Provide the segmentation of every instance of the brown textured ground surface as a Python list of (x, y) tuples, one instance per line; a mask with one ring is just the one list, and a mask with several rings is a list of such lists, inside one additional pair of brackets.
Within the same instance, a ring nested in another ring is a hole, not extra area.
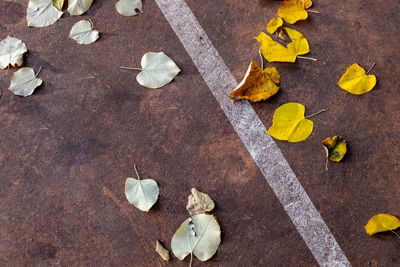
[[(7, 91), (11, 74), (0, 71), (0, 87), (3, 91), (0, 106), (0, 266), (165, 266), (154, 250), (155, 239), (161, 239), (169, 249), (170, 239), (176, 229), (187, 216), (185, 205), (191, 186), (211, 194), (217, 205), (215, 212), (223, 230), (222, 243), (215, 257), (203, 266), (317, 266), (316, 262), (228, 122), (177, 38), (153, 1), (144, 1), (144, 14), (134, 18), (119, 17), (114, 8), (114, 1), (96, 1), (84, 18), (91, 18), (102, 33), (100, 40), (89, 46), (79, 46), (67, 37), (71, 26), (83, 17), (71, 17), (66, 14), (54, 25), (43, 29), (27, 28), (25, 18), (26, 1), (4, 0), (0, 2), (0, 40), (9, 35), (22, 39), (29, 49), (24, 64), (37, 70), (41, 65), (44, 84), (29, 98), (16, 97)], [(281, 92), (271, 100), (254, 106), (264, 123), (269, 127), (274, 109), (287, 101), (296, 101), (306, 105), (309, 114), (325, 107), (330, 111), (314, 118), (315, 130), (307, 141), (294, 144), (277, 142), (293, 169), (353, 266), (400, 266), (400, 241), (386, 233), (369, 238), (362, 228), (373, 213), (388, 212), (399, 216), (399, 149), (400, 145), (399, 90), (400, 62), (398, 4), (394, 1), (316, 1), (315, 8), (322, 13), (294, 26), (310, 40), (311, 56), (318, 58), (318, 62), (299, 61), (295, 64), (275, 64), (281, 73)], [(279, 5), (279, 1), (188, 0), (189, 5), (236, 78), (241, 79), (251, 59), (257, 59), (257, 42), (251, 38), (265, 28), (267, 19), (273, 16)], [(149, 51), (165, 51), (183, 70), (173, 83), (160, 90), (149, 90), (138, 85), (135, 80), (136, 72), (120, 71), (119, 65), (138, 66), (142, 55)], [(152, 177), (160, 184), (160, 198), (154, 209), (146, 215), (126, 202), (123, 189), (126, 176), (134, 176), (133, 163), (138, 164), (142, 178)], [(372, 73), (378, 76), (378, 85), (372, 92), (360, 97), (350, 95), (335, 85), (347, 66), (356, 61), (367, 68), (374, 62), (378, 63)], [(325, 173), (323, 154), (319, 142), (333, 133), (347, 137), (350, 147), (349, 155), (342, 164), (330, 164), (330, 171)], [(180, 262), (174, 259), (169, 266), (186, 266), (189, 262)]]

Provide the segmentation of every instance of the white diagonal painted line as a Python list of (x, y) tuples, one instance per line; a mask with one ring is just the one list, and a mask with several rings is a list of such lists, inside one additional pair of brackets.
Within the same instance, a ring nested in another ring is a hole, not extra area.
[(237, 82), (231, 73), (184, 0), (155, 0), (161, 10), (180, 40), (227, 117), (281, 203), (298, 231), (320, 266), (351, 266), (348, 260), (302, 186), (296, 177), (280, 150), (270, 136), (265, 133), (266, 129), (250, 104), (245, 101), (231, 103), (229, 96), (231, 90), (237, 86)]

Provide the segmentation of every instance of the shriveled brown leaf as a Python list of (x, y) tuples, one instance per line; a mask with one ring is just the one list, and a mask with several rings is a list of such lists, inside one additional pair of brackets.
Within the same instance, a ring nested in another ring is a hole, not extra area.
[(163, 260), (167, 261), (171, 260), (170, 259), (169, 251), (166, 249), (164, 247), (158, 239), (156, 242), (156, 251), (160, 256)]
[(208, 194), (203, 193), (199, 191), (195, 188), (191, 188), (191, 195), (189, 195), (188, 199), (188, 203), (186, 207), (187, 210), (191, 216), (208, 212), (212, 210), (215, 206), (214, 202), (213, 201)]

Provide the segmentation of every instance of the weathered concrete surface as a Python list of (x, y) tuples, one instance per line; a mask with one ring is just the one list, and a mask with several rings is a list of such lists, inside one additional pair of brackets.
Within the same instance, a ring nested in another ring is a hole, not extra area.
[[(0, 70), (0, 89), (4, 90), (0, 102), (0, 266), (88, 266), (102, 265), (160, 266), (165, 265), (154, 250), (155, 240), (160, 239), (169, 248), (170, 238), (187, 215), (185, 205), (191, 186), (206, 192), (217, 202), (215, 213), (223, 230), (222, 243), (215, 257), (203, 266), (315, 266), (316, 262), (236, 135), (181, 45), (154, 2), (144, 1), (144, 14), (133, 18), (119, 17), (114, 8), (114, 1), (97, 1), (84, 17), (70, 17), (67, 13), (54, 25), (43, 29), (27, 28), (25, 18), (26, 1), (0, 0), (0, 40), (9, 35), (22, 39), (29, 49), (24, 64), (36, 70), (43, 66), (40, 76), (45, 83), (29, 98), (17, 97), (6, 91), (11, 74)], [(317, 1), (314, 8), (322, 13), (294, 26), (310, 40), (311, 56), (321, 59), (317, 62), (301, 61), (295, 64), (275, 64), (281, 73), (282, 91), (270, 101), (253, 105), (268, 127), (275, 108), (289, 100), (305, 104), (309, 113), (326, 107), (330, 111), (314, 118), (315, 130), (307, 141), (294, 144), (278, 143), (298, 177), (347, 256), (354, 266), (398, 266), (400, 242), (391, 233), (369, 238), (362, 228), (372, 214), (384, 212), (400, 215), (398, 206), (399, 140), (399, 70), (396, 64), (399, 60), (397, 4), (384, 1)], [(241, 79), (251, 59), (257, 59), (257, 42), (251, 38), (265, 28), (268, 18), (272, 17), (279, 5), (279, 1), (187, 0), (188, 3), (236, 78)], [(135, 79), (136, 73), (118, 69), (120, 65), (139, 66), (141, 56), (147, 51), (165, 51), (183, 70), (173, 83), (160, 90), (149, 90), (138, 85)], [(123, 188), (126, 177), (134, 175), (133, 163), (138, 164), (141, 176), (156, 179), (160, 186), (160, 200), (148, 214), (138, 211), (126, 201)], [(366, 67), (378, 62), (372, 73), (378, 76), (378, 86), (372, 92), (360, 97), (350, 95), (339, 88), (336, 83), (345, 69), (355, 61)], [(324, 171), (324, 157), (320, 144), (321, 139), (334, 134), (347, 136), (351, 152), (342, 164), (330, 164), (329, 172)], [(72, 25), (82, 18), (91, 18), (102, 33), (100, 40), (89, 46), (79, 46), (67, 37)], [(189, 262), (180, 262), (174, 259), (171, 266), (186, 266)]]

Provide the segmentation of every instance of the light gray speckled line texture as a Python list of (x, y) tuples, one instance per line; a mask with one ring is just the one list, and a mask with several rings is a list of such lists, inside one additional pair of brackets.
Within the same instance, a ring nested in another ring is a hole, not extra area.
[(320, 266), (351, 266), (345, 255), (290, 167), (280, 150), (270, 136), (265, 133), (266, 129), (250, 104), (245, 101), (232, 103), (229, 98), (230, 91), (237, 86), (237, 82), (231, 73), (184, 0), (155, 0), (196, 66), (227, 117), (281, 203)]

